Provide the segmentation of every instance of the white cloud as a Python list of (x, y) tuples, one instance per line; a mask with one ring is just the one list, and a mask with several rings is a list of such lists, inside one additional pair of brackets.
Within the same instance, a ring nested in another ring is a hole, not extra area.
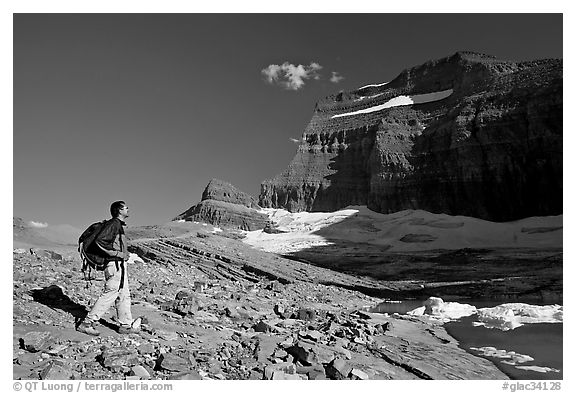
[(44, 223), (32, 221), (29, 221), (29, 225), (32, 227), (37, 228), (44, 228), (48, 227), (48, 223)]
[(289, 140), (295, 143), (299, 143), (301, 141), (298, 139), (292, 138), (288, 138), (291, 139)]
[(287, 62), (285, 62), (281, 65), (272, 64), (261, 70), (267, 82), (271, 84), (277, 84), (282, 86), (288, 90), (298, 90), (305, 86), (305, 80), (310, 79), (319, 80), (320, 76), (319, 71), (323, 68), (319, 63), (311, 62), (309, 66), (291, 64)]
[(344, 79), (345, 79), (343, 76), (338, 73), (339, 72), (332, 71), (332, 75), (330, 79), (330, 81), (334, 83), (338, 83)]

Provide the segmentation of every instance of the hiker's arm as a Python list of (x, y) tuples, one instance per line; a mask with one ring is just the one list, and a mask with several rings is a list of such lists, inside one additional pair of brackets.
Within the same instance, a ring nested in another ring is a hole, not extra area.
[(112, 257), (123, 257), (124, 259), (124, 253), (120, 251), (113, 250), (109, 250), (103, 247), (97, 242), (95, 242), (98, 247), (104, 252), (108, 255)]

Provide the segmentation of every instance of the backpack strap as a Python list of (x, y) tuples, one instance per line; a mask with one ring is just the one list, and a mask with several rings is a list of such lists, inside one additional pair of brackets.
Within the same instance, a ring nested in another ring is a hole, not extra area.
[[(124, 262), (123, 258), (120, 264), (121, 274), (120, 283), (118, 291), (119, 291), (124, 287), (125, 269), (125, 260)], [(122, 251), (123, 253), (124, 251), (124, 246), (122, 238), (122, 232), (119, 232), (119, 237), (120, 247)], [(118, 260), (116, 263), (117, 271), (118, 269)]]
[(88, 289), (92, 284), (92, 279), (91, 275), (92, 269), (91, 265), (89, 264), (87, 260), (88, 258), (85, 254), (83, 249), (84, 248), (80, 249), (80, 254), (82, 262), (82, 267), (81, 271), (82, 271), (84, 278), (85, 283), (86, 281), (86, 289)]

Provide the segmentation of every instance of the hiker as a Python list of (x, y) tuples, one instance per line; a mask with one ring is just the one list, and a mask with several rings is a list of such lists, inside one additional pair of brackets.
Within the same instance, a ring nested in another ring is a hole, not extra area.
[(125, 219), (129, 217), (129, 209), (124, 201), (115, 201), (110, 207), (112, 219), (106, 222), (91, 245), (92, 252), (97, 253), (106, 258), (107, 263), (104, 270), (105, 280), (104, 292), (100, 296), (84, 320), (77, 327), (78, 331), (91, 335), (97, 336), (101, 333), (94, 328), (94, 324), (103, 316), (114, 303), (116, 308), (119, 325), (118, 333), (125, 334), (138, 332), (139, 325), (132, 319), (131, 308), (131, 303), (126, 262), (130, 255), (127, 249), (124, 233)]

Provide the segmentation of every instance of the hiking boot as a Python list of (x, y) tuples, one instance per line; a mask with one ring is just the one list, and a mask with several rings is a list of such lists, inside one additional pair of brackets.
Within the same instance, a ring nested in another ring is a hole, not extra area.
[(88, 322), (83, 322), (77, 327), (77, 331), (90, 335), (95, 336), (99, 336), (100, 332), (93, 327), (92, 323)]
[(140, 331), (141, 321), (142, 323), (142, 318), (138, 317), (140, 318), (135, 319), (130, 326), (121, 325), (118, 330), (119, 335), (120, 334), (126, 334), (137, 333)]
[(127, 334), (138, 333), (139, 330), (137, 330), (130, 326), (120, 326), (118, 330), (118, 333), (121, 334)]

